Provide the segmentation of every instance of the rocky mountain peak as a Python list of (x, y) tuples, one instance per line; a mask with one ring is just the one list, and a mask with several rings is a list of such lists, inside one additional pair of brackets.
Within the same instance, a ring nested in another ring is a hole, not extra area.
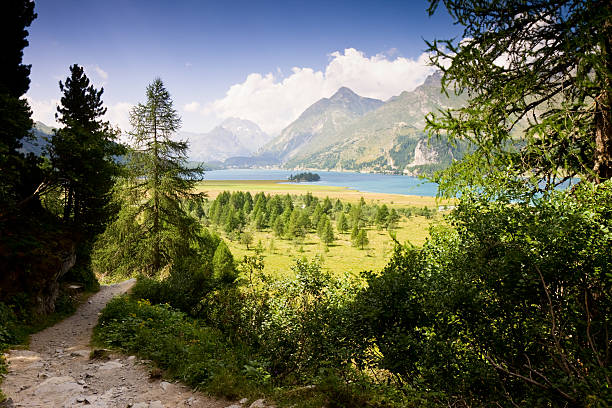
[(343, 99), (353, 99), (357, 100), (361, 98), (361, 97), (354, 92), (349, 88), (345, 86), (341, 87), (329, 98), (331, 101), (335, 101)]

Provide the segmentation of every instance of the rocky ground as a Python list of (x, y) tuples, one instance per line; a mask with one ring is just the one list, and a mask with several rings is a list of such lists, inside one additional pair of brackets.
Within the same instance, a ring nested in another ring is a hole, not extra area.
[(105, 286), (78, 309), (74, 315), (51, 327), (32, 336), (29, 350), (11, 350), (8, 354), (9, 372), (2, 385), (3, 390), (9, 399), (0, 407), (105, 407), (160, 408), (164, 407), (249, 408), (265, 407), (264, 401), (259, 400), (247, 405), (246, 399), (236, 402), (215, 399), (193, 391), (184, 385), (151, 378), (149, 363), (132, 356), (114, 354), (90, 360), (91, 349), (89, 345), (93, 328), (96, 324), (99, 312), (111, 298), (128, 290), (135, 282), (131, 280), (117, 284)]

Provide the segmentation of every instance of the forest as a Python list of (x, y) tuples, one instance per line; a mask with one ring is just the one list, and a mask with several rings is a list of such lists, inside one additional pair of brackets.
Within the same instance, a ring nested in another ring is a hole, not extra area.
[[(367, 226), (392, 232), (407, 211), (432, 218), (433, 209), (398, 210), (390, 206), (318, 198), (308, 194), (296, 196), (224, 191), (213, 200), (194, 187), (206, 177), (202, 168), (187, 163), (188, 143), (174, 138), (182, 122), (161, 78), (154, 78), (130, 113), (129, 144), (119, 143), (119, 131), (105, 121), (104, 89), (95, 87), (81, 65), (73, 64), (58, 85), (62, 96), (55, 116), (62, 127), (55, 130), (43, 155), (26, 154), (19, 148), (31, 136), (32, 114), (24, 95), (30, 85), (30, 67), (22, 63), (30, 25), (36, 17), (32, 0), (14, 0), (1, 5), (3, 34), (0, 98), (0, 349), (27, 342), (27, 336), (73, 312), (81, 297), (99, 289), (99, 278), (116, 281), (138, 278), (130, 293), (113, 299), (101, 313), (92, 339), (97, 348), (126, 352), (151, 361), (163, 376), (220, 398), (264, 398), (284, 407), (609, 407), (612, 403), (612, 180), (612, 4), (607, 1), (470, 2), (430, 0), (429, 13), (448, 11), (469, 40), (428, 41), (433, 64), (442, 71), (444, 91), (468, 95), (467, 105), (426, 116), (430, 139), (471, 146), (463, 158), (431, 176), (440, 185), (439, 196), (457, 200), (443, 222), (433, 224), (424, 245), (397, 242), (386, 267), (357, 275), (323, 269), (321, 258), (297, 258), (285, 277), (264, 274), (265, 257), (245, 228), (272, 230), (278, 238), (297, 243), (307, 233), (316, 233), (324, 246), (331, 246), (340, 234), (349, 234), (357, 250), (368, 246)], [(252, 252), (239, 259), (230, 252), (228, 239), (255, 246)], [(1, 358), (0, 372), (7, 373), (7, 363)]]

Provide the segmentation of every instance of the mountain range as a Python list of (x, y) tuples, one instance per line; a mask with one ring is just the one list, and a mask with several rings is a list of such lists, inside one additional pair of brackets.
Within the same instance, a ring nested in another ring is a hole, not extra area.
[[(371, 171), (417, 174), (447, 166), (452, 160), (460, 158), (468, 148), (461, 144), (451, 147), (444, 141), (429, 141), (424, 131), (426, 114), (447, 108), (457, 108), (465, 104), (465, 97), (441, 93), (441, 72), (437, 72), (426, 78), (424, 83), (412, 91), (406, 91), (385, 101), (361, 96), (343, 86), (330, 97), (321, 99), (310, 106), (275, 138), (267, 134), (254, 122), (237, 118), (229, 118), (207, 133), (180, 132), (179, 137), (190, 141), (189, 160), (207, 163), (217, 167), (254, 167), (277, 166), (296, 169), (315, 169)], [(52, 129), (38, 121), (33, 130), (35, 142), (24, 144), (24, 149), (39, 154), (45, 144), (43, 136), (52, 134)]]
[(251, 121), (237, 118), (228, 118), (209, 132), (207, 133), (202, 133), (180, 132), (180, 138), (189, 140), (190, 144), (190, 151), (189, 155), (191, 160), (207, 162), (221, 162), (230, 157), (241, 156), (250, 156), (257, 152), (261, 147), (272, 139), (272, 137), (263, 132), (258, 125)]
[(362, 97), (345, 87), (339, 89), (333, 96), (319, 100), (259, 151), (256, 157), (267, 157), (275, 159), (287, 168), (401, 172), (414, 173), (446, 165), (465, 152), (465, 146), (450, 147), (443, 141), (429, 142), (424, 130), (426, 124), (425, 116), (440, 109), (460, 107), (466, 99), (452, 95), (446, 96), (441, 89), (441, 73), (437, 72), (427, 78), (423, 84), (410, 92), (404, 92), (386, 101)]

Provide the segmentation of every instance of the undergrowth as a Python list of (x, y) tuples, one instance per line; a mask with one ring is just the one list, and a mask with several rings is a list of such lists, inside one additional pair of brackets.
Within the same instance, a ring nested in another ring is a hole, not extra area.
[(221, 330), (203, 325), (201, 321), (173, 308), (167, 304), (152, 305), (149, 301), (130, 297), (126, 295), (112, 300), (100, 315), (99, 324), (94, 330), (94, 342), (98, 345), (136, 354), (143, 359), (150, 359), (163, 370), (166, 377), (184, 382), (195, 389), (217, 396), (233, 399), (246, 397), (250, 399), (263, 398), (273, 400), (281, 406), (308, 407), (387, 407), (412, 406), (405, 401), (405, 393), (380, 384), (374, 384), (371, 379), (354, 369), (340, 370), (333, 367), (318, 370), (316, 374), (299, 382), (295, 375), (284, 378), (270, 375), (269, 364), (255, 346), (238, 341), (231, 341)]

